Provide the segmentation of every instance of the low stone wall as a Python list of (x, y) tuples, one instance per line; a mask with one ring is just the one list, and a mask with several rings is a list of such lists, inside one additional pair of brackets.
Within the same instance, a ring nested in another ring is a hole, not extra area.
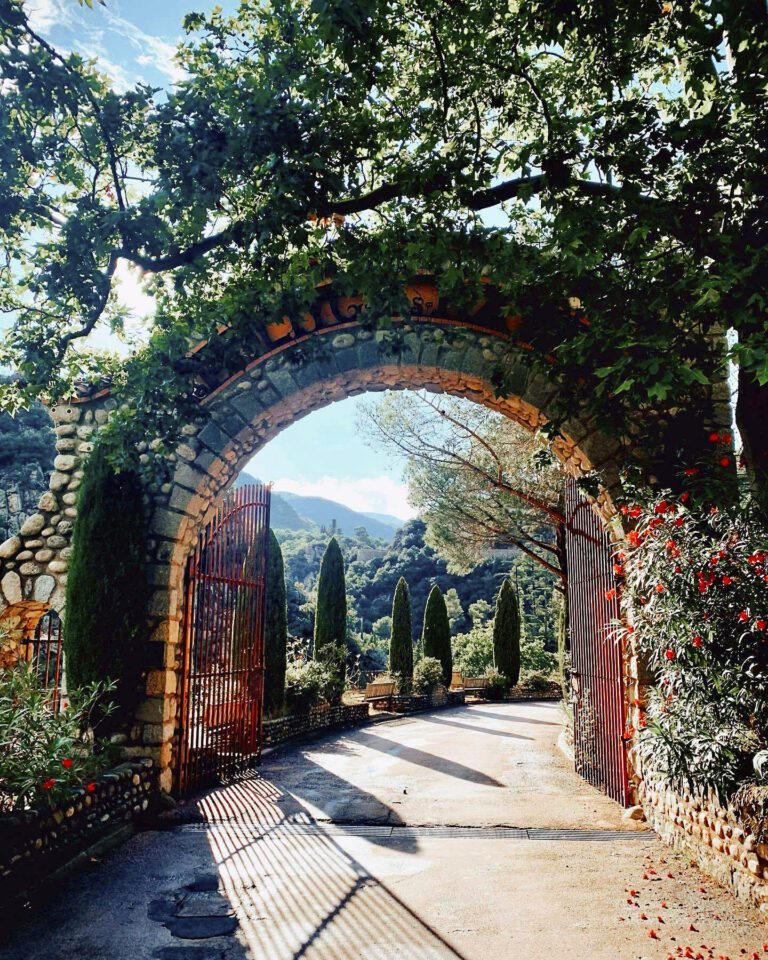
[(757, 842), (755, 836), (746, 829), (736, 810), (722, 807), (715, 799), (685, 794), (681, 796), (671, 791), (642, 782), (638, 788), (639, 798), (649, 823), (664, 842), (692, 857), (704, 871), (742, 900), (749, 902), (768, 912), (768, 844)]
[(391, 699), (391, 708), (393, 712), (407, 714), (438, 708), (450, 706), (457, 706), (465, 703), (465, 694), (463, 690), (449, 691), (443, 690), (432, 695), (394, 695)]
[(47, 809), (0, 816), (0, 904), (6, 905), (23, 892), (28, 892), (60, 870), (77, 862), (88, 850), (111, 837), (117, 842), (130, 832), (135, 821), (150, 811), (158, 796), (157, 775), (151, 760), (140, 760), (124, 764), (94, 779), (94, 790), (90, 792), (84, 787), (73, 791), (68, 805)]
[(352, 705), (338, 705), (330, 708), (320, 709), (316, 708), (305, 714), (298, 714), (265, 721), (263, 725), (263, 746), (274, 746), (297, 737), (320, 731), (330, 731), (359, 725), (369, 720), (369, 707), (367, 703)]

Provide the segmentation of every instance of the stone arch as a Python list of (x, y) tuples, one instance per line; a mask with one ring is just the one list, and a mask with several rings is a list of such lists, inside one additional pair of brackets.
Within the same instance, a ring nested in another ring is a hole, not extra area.
[[(292, 422), (335, 400), (372, 390), (420, 388), (461, 396), (495, 409), (533, 430), (543, 425), (558, 389), (531, 361), (530, 343), (522, 340), (517, 318), (478, 315), (464, 320), (437, 314), (439, 300), (434, 288), (423, 282), (410, 289), (415, 315), (394, 320), (398, 337), (360, 321), (360, 300), (328, 296), (298, 322), (287, 319), (266, 329), (266, 336), (242, 347), (242, 364), (235, 370), (214, 370), (200, 382), (201, 417), (182, 426), (182, 438), (175, 449), (172, 481), (147, 493), (153, 502), (147, 573), (154, 590), (150, 611), (151, 637), (146, 664), (146, 698), (138, 707), (127, 755), (152, 755), (161, 769), (161, 784), (169, 789), (177, 720), (177, 685), (184, 565), (199, 532), (219, 498), (251, 455)], [(0, 545), (0, 620), (10, 615), (13, 605), (4, 585), (9, 574), (13, 575), (14, 592), (30, 602), (50, 589), (46, 600), (59, 612), (63, 611), (67, 564), (78, 489), (95, 433), (117, 404), (105, 390), (52, 409), (58, 452), (49, 490), (40, 500), (39, 509), (13, 538)], [(569, 474), (596, 471), (603, 484), (597, 504), (606, 522), (618, 523), (611, 501), (620, 489), (619, 468), (632, 439), (606, 437), (591, 418), (577, 411), (564, 424), (552, 447)], [(502, 398), (493, 389), (493, 373), (502, 364), (510, 393)], [(712, 426), (729, 426), (723, 406), (713, 408)], [(302, 350), (309, 340), (316, 349), (309, 353)]]

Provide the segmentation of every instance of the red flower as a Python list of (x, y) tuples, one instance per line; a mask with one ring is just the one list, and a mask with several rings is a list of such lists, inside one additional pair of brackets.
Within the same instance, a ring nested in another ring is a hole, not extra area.
[(702, 637), (697, 635), (692, 638), (692, 643), (694, 647), (701, 647), (702, 645)]
[(692, 467), (690, 468), (686, 468), (684, 472), (685, 476), (689, 476), (690, 477), (695, 476), (700, 473), (700, 468), (696, 467)]
[(620, 509), (621, 514), (626, 516), (628, 514), (628, 510), (629, 508), (625, 505), (621, 505), (619, 509)]
[(637, 531), (633, 530), (628, 533), (627, 538), (631, 546), (635, 547), (639, 545), (640, 541), (640, 535)]
[(626, 631), (628, 634), (632, 634), (636, 631), (635, 630), (634, 626), (628, 625), (626, 627)]
[(675, 519), (674, 524), (677, 527), (682, 527), (684, 523), (684, 519), (683, 517), (679, 517)]
[(69, 758), (67, 758), (62, 760), (62, 766), (66, 769), (70, 769), (73, 765), (73, 760)]
[(617, 595), (617, 592), (615, 588), (612, 588), (605, 592), (605, 599), (610, 600), (615, 599)]
[(722, 457), (719, 461), (719, 465), (722, 467), (727, 467), (729, 466), (731, 461), (729, 457), (725, 456), (726, 457)]
[(655, 514), (662, 514), (666, 512), (668, 507), (668, 504), (666, 500), (662, 500), (656, 505), (655, 510)]
[(642, 512), (641, 507), (635, 506), (630, 509), (629, 513), (629, 517), (636, 518), (640, 517)]
[(749, 614), (747, 611), (743, 610), (738, 614), (739, 621), (745, 622), (749, 620)]
[(675, 652), (672, 648), (667, 648), (665, 652), (665, 658), (670, 661), (675, 660)]
[(664, 593), (665, 589), (663, 584), (660, 583), (656, 585), (655, 590), (658, 594), (660, 594)]
[(724, 433), (721, 439), (723, 443), (729, 443), (732, 441), (732, 437), (730, 433)]
[(50, 778), (45, 780), (42, 784), (43, 789), (47, 791), (53, 788), (57, 782), (54, 778)]
[(719, 433), (715, 432), (711, 433), (710, 432), (709, 438), (710, 442), (717, 443), (720, 441), (720, 437)]
[(687, 502), (690, 498), (690, 492), (686, 492), (681, 495), (680, 499), (683, 503)]
[(681, 567), (679, 565), (674, 568), (674, 573), (676, 574), (680, 574), (683, 572)]
[(96, 786), (94, 782), (91, 782), (87, 784), (86, 788), (87, 792), (92, 793), (96, 790)]
[(623, 567), (617, 563), (613, 563), (613, 571), (616, 576), (623, 576)]
[(732, 584), (733, 581), (731, 577), (727, 576), (723, 576), (722, 578), (722, 582), (724, 586), (728, 586)]
[(665, 546), (667, 550), (673, 550), (677, 547), (676, 542), (674, 539), (669, 539), (665, 542)]

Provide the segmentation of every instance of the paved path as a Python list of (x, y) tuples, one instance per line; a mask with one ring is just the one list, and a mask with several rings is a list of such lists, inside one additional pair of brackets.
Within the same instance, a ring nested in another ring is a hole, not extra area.
[(68, 881), (52, 903), (34, 910), (0, 953), (4, 960), (180, 960), (528, 960), (566, 957), (593, 960), (660, 960), (680, 956), (741, 959), (768, 956), (768, 927), (761, 915), (741, 905), (637, 825), (622, 820), (619, 808), (578, 779), (554, 744), (561, 726), (555, 704), (514, 704), (470, 706), (381, 724), (270, 755), (258, 776), (208, 794), (191, 808), (201, 821), (136, 836), (107, 861)]

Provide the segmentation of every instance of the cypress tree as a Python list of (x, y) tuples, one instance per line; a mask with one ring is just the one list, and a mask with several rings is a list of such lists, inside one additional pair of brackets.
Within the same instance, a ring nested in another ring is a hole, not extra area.
[(100, 732), (108, 732), (131, 720), (139, 696), (139, 675), (145, 664), (149, 591), (146, 574), (147, 516), (143, 500), (141, 478), (130, 469), (115, 473), (102, 447), (98, 445), (89, 459), (78, 498), (78, 512), (73, 531), (73, 551), (70, 559), (66, 595), (64, 654), (68, 681), (73, 687), (109, 679), (116, 682), (117, 690), (107, 696), (117, 707), (117, 712), (102, 722)]
[(443, 673), (443, 680), (446, 686), (450, 686), (452, 675), (451, 633), (446, 603), (442, 593), (437, 585), (434, 585), (428, 597), (424, 617), (422, 637), (423, 656), (428, 657), (434, 657), (440, 661)]
[[(314, 639), (315, 657), (322, 658), (322, 648), (331, 644), (343, 644), (346, 648), (347, 620), (347, 604), (343, 556), (336, 538), (331, 538), (322, 558), (318, 581)], [(340, 678), (344, 679), (345, 666), (342, 662)]]
[(287, 605), (283, 555), (278, 540), (270, 528), (267, 567), (266, 586), (265, 633), (265, 666), (264, 697), (265, 711), (270, 714), (276, 713), (283, 707), (286, 665), (287, 629)]
[(392, 624), (390, 644), (390, 672), (399, 674), (404, 681), (410, 682), (413, 675), (413, 651), (411, 605), (409, 590), (405, 580), (402, 576), (397, 583), (393, 599), (392, 616)]
[(518, 597), (510, 581), (505, 578), (497, 597), (495, 615), (493, 625), (493, 638), (494, 660), (497, 670), (505, 676), (513, 687), (519, 681), (520, 671), (520, 614)]

